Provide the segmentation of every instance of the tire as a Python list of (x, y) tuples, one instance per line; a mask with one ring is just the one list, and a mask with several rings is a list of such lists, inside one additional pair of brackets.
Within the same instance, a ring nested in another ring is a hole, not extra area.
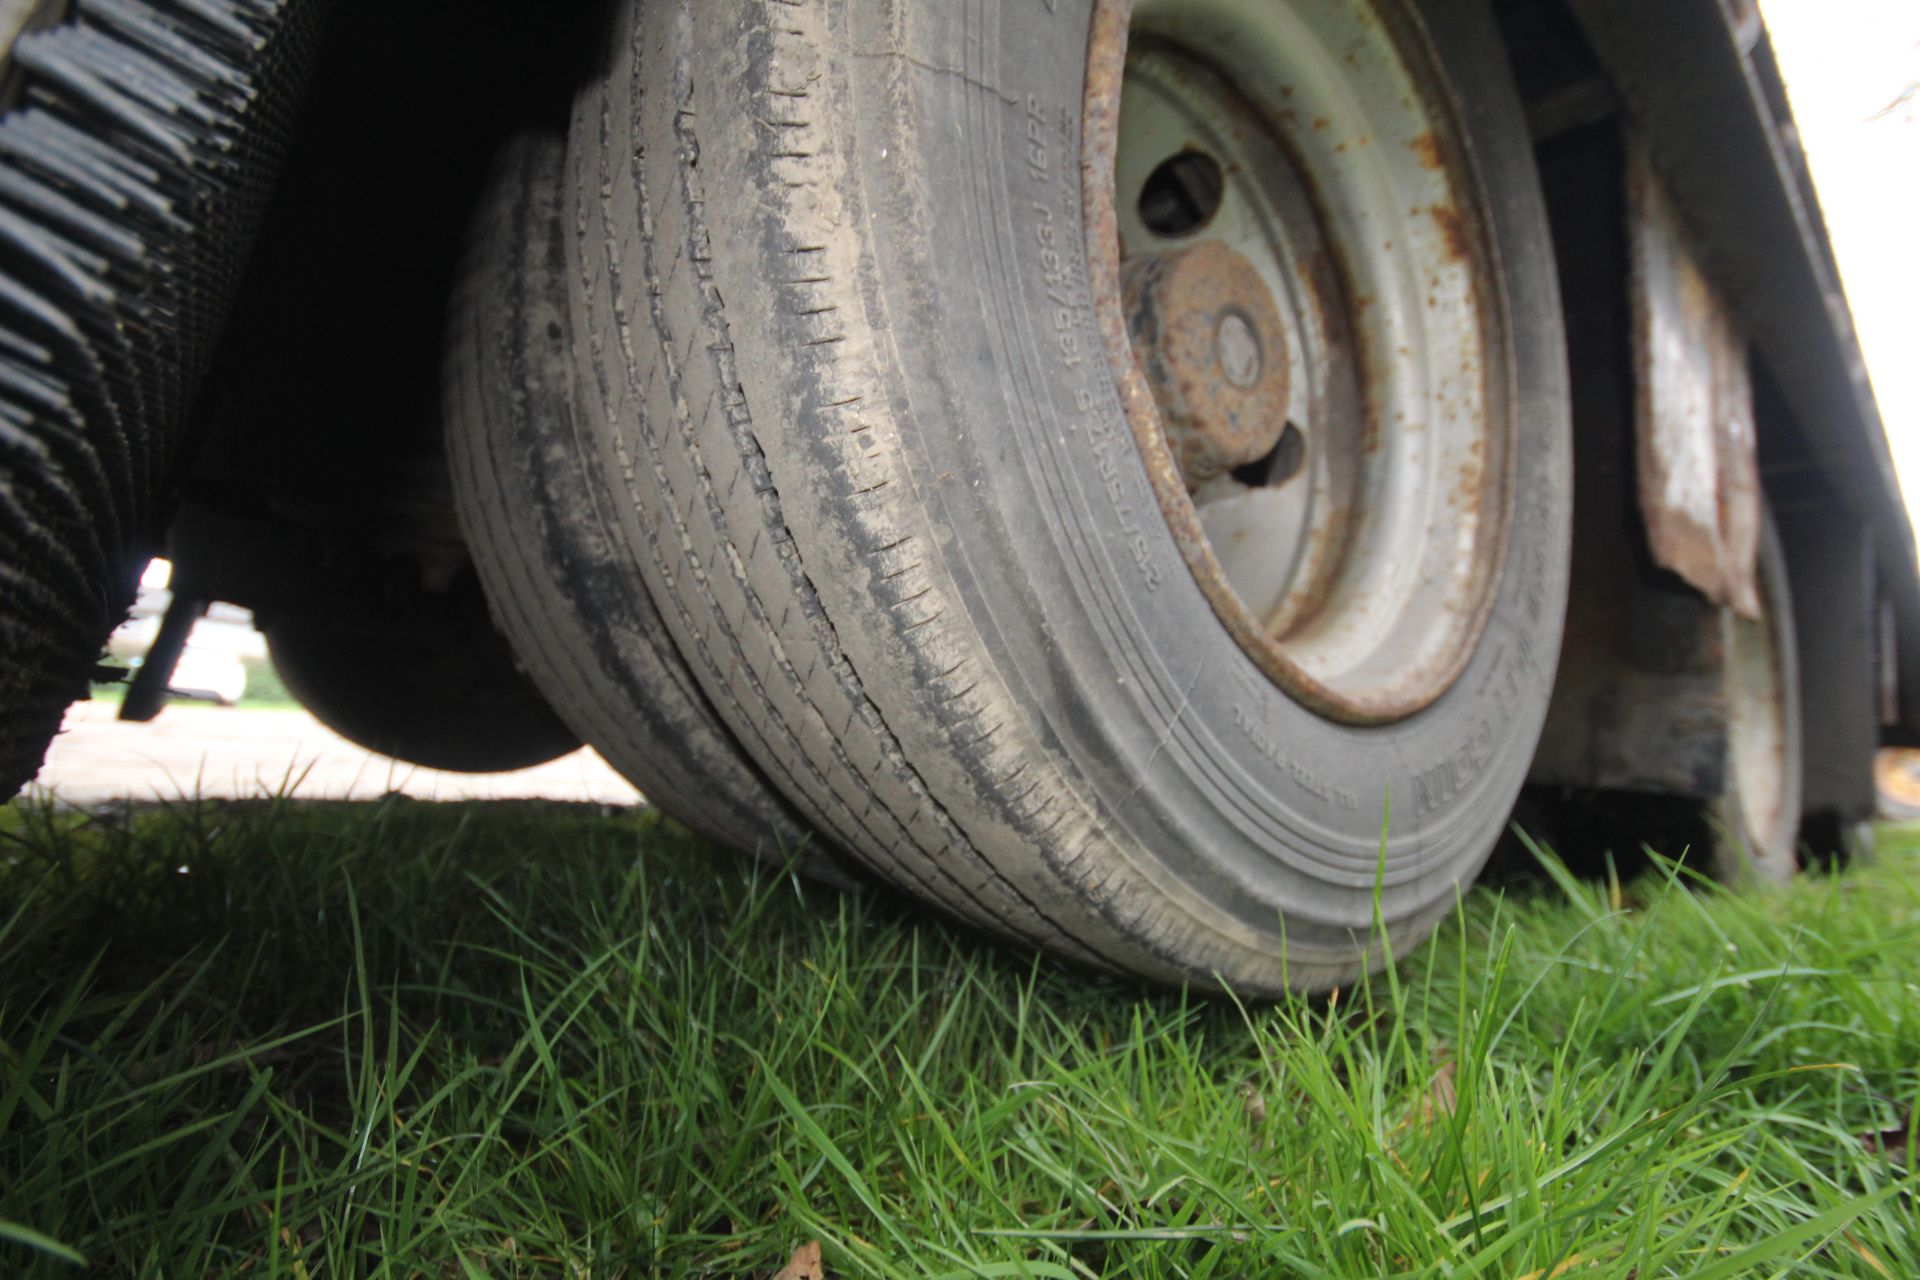
[(7, 88), (0, 120), (5, 172), (0, 238), (0, 801), (12, 797), (37, 771), (70, 703), (85, 698), (110, 634), (127, 617), (144, 567), (163, 547), (180, 460), (193, 442), (193, 406), (291, 135), (327, 5), (307, 0), (210, 0), (209, 4), (116, 4), (108, 17), (56, 0), (6, 4), (0, 20), (0, 66)]
[[(654, 804), (692, 830), (722, 845), (783, 860), (801, 846), (806, 828), (760, 778), (713, 714), (667, 635), (643, 582), (621, 565), (618, 537), (609, 526), (610, 494), (596, 457), (576, 441), (561, 212), (566, 152), (564, 138), (528, 135), (511, 140), (498, 158), (471, 235), (451, 317), (445, 385), (446, 437), (460, 519), (494, 618), (548, 704)], [(800, 864), (815, 873), (836, 874), (829, 858), (813, 853)]]
[(1168, 449), (1137, 435), (1143, 392), (1098, 303), (1118, 280), (1082, 221), (1081, 162), (1099, 172), (1101, 119), (1081, 129), (1096, 15), (1084, 0), (1001, 8), (918, 0), (775, 0), (719, 6), (663, 0), (623, 10), (603, 87), (581, 99), (571, 131), (573, 294), (583, 409), (635, 516), (624, 528), (679, 648), (744, 747), (811, 822), (892, 882), (1011, 941), (1146, 978), (1267, 993), (1337, 984), (1384, 960), (1374, 921), (1401, 947), (1425, 935), (1485, 859), (1521, 785), (1545, 714), (1565, 602), (1570, 483), (1564, 356), (1552, 257), (1526, 133), (1489, 15), (1454, 4), (1432, 25), (1396, 8), (1396, 29), (1468, 104), (1452, 144), (1471, 161), (1474, 242), (1461, 256), (1491, 325), (1500, 415), (1503, 514), (1473, 546), (1496, 554), (1474, 640), (1436, 691), (1410, 707), (1283, 678), (1251, 651), (1162, 510)]
[(1763, 618), (1755, 622), (1725, 610), (1726, 694), (1729, 713), (1726, 791), (1712, 808), (1716, 872), (1725, 880), (1736, 883), (1751, 878), (1785, 883), (1798, 871), (1804, 766), (1798, 653), (1792, 600), (1781, 539), (1771, 517), (1763, 522), (1758, 571)]
[(285, 687), (310, 713), (341, 736), (373, 752), (429, 768), (466, 773), (506, 772), (541, 764), (577, 750), (581, 744), (519, 672), (506, 642), (489, 624), (477, 598), (473, 607), (443, 625), (391, 632), (308, 614), (278, 616), (262, 625), (272, 661)]

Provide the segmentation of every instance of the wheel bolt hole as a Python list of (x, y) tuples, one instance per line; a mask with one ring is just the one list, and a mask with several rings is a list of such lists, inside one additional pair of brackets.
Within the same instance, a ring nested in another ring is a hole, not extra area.
[(1157, 235), (1171, 237), (1190, 235), (1206, 226), (1219, 210), (1225, 192), (1225, 175), (1218, 161), (1203, 152), (1184, 150), (1160, 163), (1149, 176), (1140, 194), (1138, 208), (1142, 222)]
[(1235, 480), (1250, 487), (1271, 486), (1276, 487), (1288, 483), (1304, 468), (1306, 457), (1306, 437), (1295, 424), (1288, 422), (1273, 449), (1261, 458), (1232, 469), (1231, 474)]

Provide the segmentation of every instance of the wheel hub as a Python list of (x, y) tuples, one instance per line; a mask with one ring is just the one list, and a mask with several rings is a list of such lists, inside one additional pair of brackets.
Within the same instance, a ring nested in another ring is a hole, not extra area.
[(1165, 421), (1165, 432), (1190, 491), (1219, 476), (1262, 459), (1276, 448), (1286, 427), (1289, 386), (1286, 333), (1271, 294), (1244, 256), (1215, 240), (1135, 257), (1123, 267), (1123, 286), (1131, 343)]
[(1414, 715), (1447, 692), (1480, 642), (1498, 589), (1514, 504), (1513, 370), (1484, 193), (1457, 139), (1462, 131), (1421, 29), (1388, 0), (1132, 0), (1100, 0), (1087, 97), (1089, 243), (1111, 263), (1111, 287), (1096, 276), (1095, 303), (1124, 405), (1168, 525), (1213, 609), (1252, 661), (1288, 694), (1332, 720), (1373, 725)]

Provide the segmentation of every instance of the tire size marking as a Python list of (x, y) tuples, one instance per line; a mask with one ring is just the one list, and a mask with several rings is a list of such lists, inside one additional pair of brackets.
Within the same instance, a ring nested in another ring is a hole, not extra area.
[(1503, 716), (1511, 717), (1519, 708), (1523, 694), (1534, 681), (1538, 666), (1534, 645), (1527, 631), (1519, 630), (1509, 639), (1499, 641), (1486, 681), (1486, 687)]
[(1494, 756), (1496, 739), (1491, 723), (1481, 720), (1473, 732), (1452, 752), (1437, 765), (1416, 773), (1413, 778), (1415, 808), (1419, 814), (1426, 815), (1446, 806), (1462, 794)]
[(1282, 751), (1262, 719), (1244, 705), (1236, 704), (1233, 709), (1234, 724), (1243, 736), (1263, 758), (1309, 793), (1343, 810), (1357, 812), (1360, 806), (1358, 796), (1325, 780)]
[(1029, 94), (1025, 119), (1026, 154), (1029, 176), (1044, 187), (1049, 181), (1050, 159), (1048, 122), (1043, 102), (1038, 96)]
[[(1454, 802), (1495, 756), (1498, 739), (1492, 723), (1483, 718), (1461, 743), (1437, 764), (1414, 773), (1415, 810), (1423, 816)], [(1505, 720), (1510, 720), (1519, 708), (1526, 689), (1535, 682), (1538, 670), (1537, 654), (1528, 633), (1523, 630), (1510, 637), (1499, 640), (1483, 686)]]
[(1075, 117), (1063, 107), (1052, 107), (1038, 94), (1028, 94), (1022, 125), (1026, 173), (1039, 192), (1029, 198), (1040, 279), (1047, 303), (1044, 313), (1051, 321), (1051, 349), (1073, 394), (1073, 412), (1064, 420), (1067, 432), (1091, 451), (1108, 505), (1113, 509), (1124, 544), (1147, 591), (1155, 591), (1162, 581), (1140, 514), (1142, 509), (1129, 494), (1144, 478), (1125, 465), (1135, 450), (1130, 432), (1115, 429), (1125, 419), (1103, 357), (1080, 253), (1078, 165), (1055, 165), (1057, 156), (1075, 154)]

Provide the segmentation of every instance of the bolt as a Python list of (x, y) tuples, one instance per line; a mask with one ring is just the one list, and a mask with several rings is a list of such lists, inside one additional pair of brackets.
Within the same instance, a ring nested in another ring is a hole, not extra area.
[(1220, 320), (1216, 335), (1216, 351), (1220, 366), (1227, 380), (1235, 386), (1244, 389), (1253, 386), (1261, 373), (1261, 355), (1258, 340), (1248, 320), (1237, 311), (1230, 311)]

